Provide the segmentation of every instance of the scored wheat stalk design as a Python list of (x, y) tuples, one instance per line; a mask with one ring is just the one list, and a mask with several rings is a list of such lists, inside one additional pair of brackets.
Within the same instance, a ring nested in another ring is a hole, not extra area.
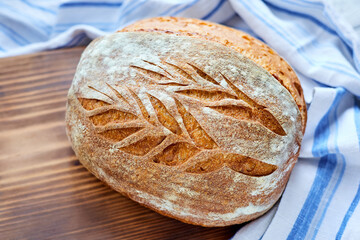
[[(216, 153), (205, 159), (186, 165), (185, 171), (191, 173), (203, 173), (215, 171), (225, 165), (237, 172), (252, 176), (265, 176), (275, 171), (278, 167), (246, 156), (222, 151), (216, 143), (201, 126), (193, 115), (188, 111), (177, 97), (173, 97), (177, 111), (181, 118), (185, 129), (183, 130), (178, 122), (160, 99), (146, 92), (146, 96), (154, 109), (156, 117), (149, 113), (141, 99), (131, 87), (122, 87), (122, 92), (128, 94), (122, 94), (112, 86), (107, 84), (116, 97), (110, 96), (90, 86), (93, 90), (103, 94), (115, 102), (122, 101), (122, 106), (112, 105), (100, 100), (79, 98), (78, 99), (85, 110), (93, 111), (89, 118), (102, 138), (119, 143), (119, 150), (132, 155), (143, 156), (157, 148), (164, 149), (149, 159), (154, 163), (170, 166), (179, 166), (190, 161), (194, 156), (203, 151), (217, 149)], [(156, 71), (137, 66), (129, 66), (140, 74), (152, 84), (185, 87), (185, 89), (174, 91), (178, 94), (205, 102), (206, 106), (226, 116), (257, 123), (282, 136), (286, 135), (284, 130), (274, 116), (263, 106), (257, 103), (245, 94), (220, 72), (220, 76), (226, 81), (229, 90), (194, 64), (190, 63), (183, 63), (175, 64), (163, 61), (160, 65), (144, 60), (152, 69), (156, 68), (160, 70)], [(238, 100), (247, 104), (217, 104), (222, 100)], [(138, 110), (132, 111), (130, 102), (135, 102)], [(167, 129), (168, 134), (164, 134), (164, 131), (159, 131), (162, 127)], [(210, 85), (212, 90), (206, 90), (205, 85)], [(202, 86), (201, 90), (191, 87), (195, 86)], [(170, 142), (169, 138), (177, 140)], [(178, 67), (182, 65), (187, 67)]]

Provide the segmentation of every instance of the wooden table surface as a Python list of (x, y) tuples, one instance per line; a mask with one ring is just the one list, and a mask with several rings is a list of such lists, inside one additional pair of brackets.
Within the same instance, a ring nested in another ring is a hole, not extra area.
[(207, 228), (190, 225), (160, 215), (126, 198), (112, 190), (92, 175), (80, 164), (71, 148), (66, 136), (64, 123), (66, 96), (83, 48), (58, 50), (10, 58), (0, 59), (0, 239), (143, 239), (228, 239), (234, 235), (239, 226), (219, 228)]

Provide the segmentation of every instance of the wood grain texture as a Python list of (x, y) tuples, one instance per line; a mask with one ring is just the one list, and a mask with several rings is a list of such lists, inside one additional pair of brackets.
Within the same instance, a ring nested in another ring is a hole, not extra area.
[(229, 239), (240, 226), (220, 228), (205, 228), (186, 224), (160, 215), (126, 198), (112, 190), (94, 177), (80, 164), (71, 148), (66, 136), (64, 119), (65, 113), (66, 95), (83, 48), (75, 48), (2, 59), (0, 59), (0, 231), (0, 239)]

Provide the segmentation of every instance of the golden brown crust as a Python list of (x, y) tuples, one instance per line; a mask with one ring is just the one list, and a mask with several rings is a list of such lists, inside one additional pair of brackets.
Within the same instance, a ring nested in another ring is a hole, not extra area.
[(124, 32), (160, 32), (168, 34), (172, 34), (188, 36), (216, 42), (220, 43), (237, 51), (244, 55), (268, 71), (273, 76), (290, 92), (299, 108), (302, 116), (303, 132), (304, 133), (306, 125), (307, 117), (306, 105), (301, 85), (294, 71), (286, 61), (267, 45), (244, 32), (237, 30), (218, 24), (197, 19), (174, 17), (155, 17), (157, 18), (145, 19), (137, 22), (126, 27), (119, 31)]
[(75, 153), (86, 168), (117, 191), (140, 203), (162, 214), (189, 223), (205, 226), (222, 226), (240, 223), (256, 218), (268, 210), (280, 196), (298, 156), (302, 137), (302, 116), (293, 97), (288, 90), (264, 69), (234, 49), (218, 42), (180, 35), (141, 31), (137, 32), (119, 32), (93, 41), (84, 52), (80, 61), (69, 92), (66, 116), (67, 132)]

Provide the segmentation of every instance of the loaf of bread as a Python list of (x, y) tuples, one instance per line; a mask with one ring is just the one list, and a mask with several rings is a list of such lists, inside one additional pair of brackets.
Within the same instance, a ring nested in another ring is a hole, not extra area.
[(194, 19), (162, 17), (139, 21), (118, 32), (94, 40), (86, 49), (82, 55), (68, 95), (66, 116), (67, 132), (73, 148), (80, 161), (90, 172), (116, 190), (133, 200), (162, 214), (188, 223), (206, 226), (223, 226), (245, 222), (260, 216), (270, 209), (280, 197), (299, 154), (300, 146), (306, 122), (306, 108), (300, 83), (291, 67), (269, 47), (245, 33), (216, 24)]

